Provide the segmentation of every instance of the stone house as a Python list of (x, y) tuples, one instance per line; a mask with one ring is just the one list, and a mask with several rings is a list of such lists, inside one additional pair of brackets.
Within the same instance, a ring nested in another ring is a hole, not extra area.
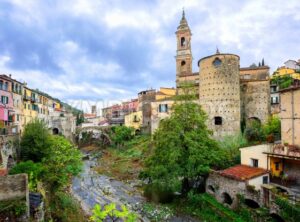
[(246, 165), (237, 165), (221, 171), (212, 171), (209, 176), (206, 182), (206, 191), (215, 197), (219, 202), (227, 205), (232, 208), (236, 208), (238, 205), (238, 195), (243, 195), (246, 201), (250, 202), (258, 208), (263, 205), (261, 194), (262, 194), (262, 190), (261, 185), (269, 183), (269, 175), (268, 171), (262, 168), (248, 166)]

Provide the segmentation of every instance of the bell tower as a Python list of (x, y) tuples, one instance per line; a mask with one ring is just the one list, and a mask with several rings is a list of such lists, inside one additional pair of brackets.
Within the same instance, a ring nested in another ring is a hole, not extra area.
[(180, 23), (175, 34), (176, 34), (177, 39), (177, 43), (176, 62), (176, 85), (178, 86), (179, 81), (179, 77), (183, 77), (192, 74), (192, 62), (191, 41), (191, 32), (186, 19), (184, 10), (183, 9), (182, 17), (180, 21)]

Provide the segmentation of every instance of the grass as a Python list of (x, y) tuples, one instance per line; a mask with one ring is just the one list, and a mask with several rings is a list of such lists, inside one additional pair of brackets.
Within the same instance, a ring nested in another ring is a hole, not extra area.
[(143, 167), (144, 160), (149, 154), (149, 147), (151, 143), (151, 136), (141, 135), (133, 138), (132, 140), (125, 142), (122, 148), (111, 147), (103, 151), (102, 156), (99, 161), (99, 166), (95, 169), (99, 174), (103, 174), (114, 178), (120, 180), (130, 180), (137, 179), (139, 174)]

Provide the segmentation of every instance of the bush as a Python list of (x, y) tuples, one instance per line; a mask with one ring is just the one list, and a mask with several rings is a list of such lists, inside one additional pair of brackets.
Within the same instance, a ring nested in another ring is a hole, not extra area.
[(263, 125), (263, 129), (264, 133), (267, 137), (268, 142), (274, 142), (275, 139), (280, 139), (281, 129), (281, 122), (279, 118), (275, 116), (270, 116), (268, 119), (267, 123)]
[(265, 134), (262, 127), (260, 122), (253, 120), (255, 121), (251, 121), (246, 128), (244, 133), (246, 138), (248, 142), (253, 143), (265, 141)]
[(124, 144), (125, 141), (127, 141), (131, 140), (134, 136), (134, 129), (130, 127), (122, 126), (114, 126), (116, 127), (112, 127), (111, 132), (111, 138), (115, 145), (119, 146)]
[(28, 174), (29, 183), (29, 187), (30, 191), (36, 191), (38, 181), (39, 181), (41, 177), (44, 172), (44, 168), (42, 164), (40, 163), (34, 163), (33, 161), (29, 160), (30, 161), (22, 162), (21, 162), (16, 165), (10, 170), (9, 174), (14, 175), (12, 174), (17, 174), (24, 173)]
[(116, 204), (112, 203), (107, 205), (102, 208), (99, 204), (96, 204), (93, 210), (93, 214), (91, 218), (90, 218), (93, 222), (112, 221), (120, 221), (117, 219), (122, 219), (122, 221), (127, 222), (136, 222), (137, 220), (137, 215), (133, 213), (129, 212), (129, 211), (126, 206), (122, 205), (120, 210), (117, 209)]
[(21, 160), (31, 160), (34, 162), (39, 162), (47, 155), (47, 151), (51, 144), (50, 143), (50, 134), (45, 124), (41, 121), (36, 119), (26, 125), (22, 136), (20, 146), (21, 144)]

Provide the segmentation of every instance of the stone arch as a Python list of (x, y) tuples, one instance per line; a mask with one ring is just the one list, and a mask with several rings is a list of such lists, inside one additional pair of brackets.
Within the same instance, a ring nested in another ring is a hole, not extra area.
[(272, 220), (272, 221), (279, 222), (285, 222), (285, 220), (279, 215), (275, 213), (271, 213), (270, 216)]
[(261, 120), (257, 117), (253, 116), (254, 117), (250, 117), (249, 116), (248, 121), (250, 124), (254, 122), (261, 124)]
[(260, 205), (255, 201), (251, 199), (246, 198), (244, 201), (245, 205), (253, 209), (261, 208), (260, 207)]
[(221, 198), (222, 196), (222, 202), (228, 204), (228, 205), (232, 205), (233, 201), (233, 199), (227, 192), (223, 192)]
[(54, 135), (58, 135), (59, 133), (59, 129), (57, 128), (53, 128), (52, 131), (53, 136)]

